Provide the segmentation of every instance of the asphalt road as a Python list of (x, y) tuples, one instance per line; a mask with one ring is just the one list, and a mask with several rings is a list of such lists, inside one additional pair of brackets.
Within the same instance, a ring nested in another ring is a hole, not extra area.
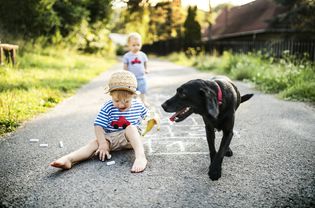
[[(47, 166), (51, 161), (82, 146), (94, 137), (93, 122), (98, 111), (108, 96), (104, 94), (104, 83), (112, 72), (121, 68), (119, 64), (80, 89), (77, 94), (61, 103), (53, 109), (28, 122), (14, 133), (0, 139), (0, 180), (0, 195), (1, 207), (145, 207), (267, 207), (315, 207), (315, 201), (315, 108), (304, 103), (283, 101), (272, 95), (267, 95), (257, 91), (249, 84), (235, 82), (242, 94), (255, 92), (254, 98), (240, 106), (236, 114), (235, 135), (231, 143), (231, 147), (234, 153), (233, 157), (224, 159), (222, 177), (217, 181), (211, 181), (208, 177), (209, 158), (203, 123), (199, 115), (194, 115), (180, 123), (169, 125), (167, 119), (170, 115), (161, 110), (160, 104), (175, 93), (176, 87), (190, 79), (209, 78), (211, 74), (201, 73), (191, 68), (187, 68), (161, 61), (151, 60), (150, 65), (151, 72), (148, 76), (150, 91), (147, 97), (162, 118), (161, 131), (152, 130), (144, 139), (145, 147), (149, 162), (146, 171), (140, 174), (131, 174), (130, 170), (134, 158), (132, 150), (113, 153), (111, 158), (117, 163), (109, 166), (95, 158), (76, 165), (70, 170), (64, 171)], [(37, 139), (40, 141), (32, 144), (29, 139)], [(59, 148), (59, 141), (63, 141), (64, 147)], [(216, 135), (220, 142), (221, 133), (219, 131)], [(40, 147), (39, 144), (48, 144), (48, 147)]]

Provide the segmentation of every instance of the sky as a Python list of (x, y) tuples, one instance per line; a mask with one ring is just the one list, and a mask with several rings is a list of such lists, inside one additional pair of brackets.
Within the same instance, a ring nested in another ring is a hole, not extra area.
[[(209, 9), (209, 0), (181, 0), (183, 6), (193, 5), (197, 5), (198, 8), (203, 10), (208, 11)], [(231, 4), (236, 6), (241, 5), (254, 1), (255, 0), (210, 0), (211, 7), (214, 7), (218, 5), (218, 4), (227, 3), (231, 3)]]

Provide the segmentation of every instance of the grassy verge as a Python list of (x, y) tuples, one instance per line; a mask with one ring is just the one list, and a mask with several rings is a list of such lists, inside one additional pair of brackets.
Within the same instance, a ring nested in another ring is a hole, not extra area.
[(305, 59), (300, 59), (284, 54), (283, 59), (275, 59), (271, 57), (265, 57), (259, 53), (237, 54), (226, 52), (221, 56), (212, 56), (203, 54), (189, 58), (184, 55), (184, 53), (178, 54), (172, 54), (166, 58), (179, 64), (194, 66), (200, 70), (212, 71), (218, 74), (224, 74), (236, 80), (248, 80), (254, 83), (258, 89), (264, 92), (277, 94), (283, 99), (309, 102), (315, 104), (315, 64)]
[(38, 53), (26, 51), (19, 51), (19, 55), (17, 58), (17, 64), (14, 68), (7, 65), (0, 66), (0, 136), (8, 132), (14, 131), (22, 122), (31, 118), (40, 113), (44, 112), (49, 108), (53, 107), (65, 98), (74, 94), (75, 90), (108, 68), (115, 63), (115, 58), (107, 59), (94, 55), (83, 55), (64, 49), (37, 49)]

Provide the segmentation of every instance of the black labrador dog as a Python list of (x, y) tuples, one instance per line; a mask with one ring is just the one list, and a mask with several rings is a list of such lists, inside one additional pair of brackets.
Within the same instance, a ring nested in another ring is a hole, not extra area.
[[(218, 180), (221, 176), (221, 167), (224, 156), (231, 157), (233, 153), (229, 146), (233, 135), (233, 130), (236, 110), (241, 103), (246, 101), (251, 98), (254, 94), (248, 94), (241, 96), (236, 86), (232, 82), (231, 80), (226, 77), (215, 77), (210, 80), (205, 80), (197, 79), (189, 81), (178, 88), (176, 94), (161, 105), (165, 112), (177, 112), (169, 119), (172, 121), (179, 122), (185, 119), (193, 113), (200, 114), (202, 117), (205, 124), (206, 133), (211, 162), (208, 174), (211, 180)], [(215, 128), (219, 131), (223, 130), (223, 136), (218, 152), (215, 148)]]

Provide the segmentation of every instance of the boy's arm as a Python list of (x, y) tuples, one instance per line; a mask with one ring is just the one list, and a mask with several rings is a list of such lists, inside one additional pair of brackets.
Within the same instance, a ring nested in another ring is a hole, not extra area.
[(144, 63), (145, 73), (149, 73), (148, 67), (147, 66), (147, 62), (145, 61)]
[(95, 133), (97, 140), (99, 146), (95, 154), (99, 154), (99, 159), (102, 161), (106, 160), (105, 159), (106, 156), (108, 160), (111, 157), (109, 153), (109, 143), (106, 139), (105, 137), (105, 133), (103, 127), (96, 125), (95, 124), (94, 130), (95, 128)]
[(143, 52), (144, 58), (144, 67), (146, 75), (148, 72), (149, 74), (149, 70), (147, 65), (148, 59), (147, 55), (144, 53)]
[(126, 55), (126, 53), (123, 57), (123, 68), (124, 70), (128, 70), (128, 59)]
[(128, 70), (128, 64), (124, 63), (123, 68), (124, 70)]

